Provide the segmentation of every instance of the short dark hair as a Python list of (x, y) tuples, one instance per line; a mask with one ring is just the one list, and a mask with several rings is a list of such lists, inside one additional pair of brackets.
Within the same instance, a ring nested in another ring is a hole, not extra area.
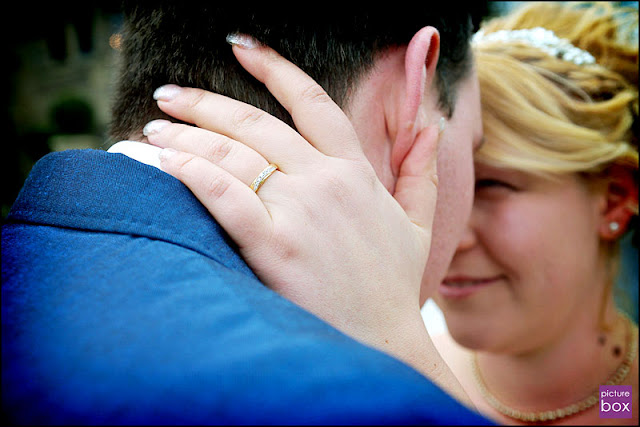
[(426, 1), (414, 3), (412, 8), (386, 8), (370, 6), (370, 10), (356, 10), (323, 8), (319, 11), (312, 10), (313, 6), (290, 4), (285, 9), (276, 7), (272, 2), (248, 6), (243, 2), (223, 2), (195, 3), (162, 0), (158, 1), (124, 1), (123, 6), (124, 24), (122, 34), (120, 74), (112, 112), (111, 137), (116, 140), (124, 139), (137, 132), (150, 120), (166, 116), (158, 109), (151, 95), (157, 87), (169, 83), (210, 90), (254, 105), (293, 125), (289, 115), (261, 84), (240, 67), (225, 39), (227, 34), (237, 32), (249, 34), (274, 49), (300, 67), (319, 83), (339, 106), (345, 107), (350, 93), (359, 78), (373, 66), (376, 56), (391, 47), (405, 45), (420, 28), (430, 25), (438, 29), (441, 37), (440, 58), (436, 73), (440, 107), (448, 115), (452, 115), (458, 84), (471, 69), (472, 57), (469, 41), (472, 30), (471, 15), (457, 10), (461, 7), (459, 3), (446, 2), (449, 6), (436, 6)]

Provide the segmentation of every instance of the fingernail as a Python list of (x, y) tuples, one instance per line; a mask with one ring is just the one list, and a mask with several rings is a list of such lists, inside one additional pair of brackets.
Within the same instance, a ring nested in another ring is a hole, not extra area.
[(176, 97), (180, 92), (182, 88), (176, 85), (172, 84), (168, 84), (160, 87), (156, 89), (153, 95), (153, 98), (158, 101), (170, 101)]
[(163, 161), (167, 160), (174, 156), (177, 152), (175, 149), (169, 148), (163, 148), (158, 154), (159, 160)]
[(158, 119), (148, 122), (144, 127), (142, 132), (144, 136), (147, 136), (161, 132), (163, 128), (164, 128), (172, 122), (162, 119)]
[(248, 35), (240, 33), (231, 33), (226, 36), (226, 40), (229, 44), (241, 47), (247, 49), (251, 49), (259, 47), (260, 43), (254, 38)]
[(446, 126), (446, 119), (443, 117), (442, 116), (439, 120), (438, 126), (439, 130), (439, 133), (441, 133), (445, 130)]

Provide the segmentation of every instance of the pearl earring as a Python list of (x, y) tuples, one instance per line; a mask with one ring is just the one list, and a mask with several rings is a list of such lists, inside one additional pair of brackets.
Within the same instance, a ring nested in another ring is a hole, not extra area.
[(613, 221), (609, 223), (609, 227), (610, 231), (615, 232), (616, 232), (619, 230), (620, 226), (618, 222), (614, 221)]

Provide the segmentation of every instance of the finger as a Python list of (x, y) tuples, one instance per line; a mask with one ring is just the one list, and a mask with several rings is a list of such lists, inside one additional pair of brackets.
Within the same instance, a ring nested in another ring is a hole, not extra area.
[(438, 183), (437, 168), (437, 149), (439, 137), (436, 125), (426, 127), (417, 136), (414, 145), (401, 164), (395, 190), (394, 197), (403, 208), (411, 221), (423, 231), (425, 239), (430, 239), (437, 198)]
[(230, 173), (244, 183), (249, 186), (255, 177), (269, 164), (264, 157), (246, 145), (220, 134), (188, 125), (173, 123), (166, 120), (155, 120), (150, 122), (144, 127), (143, 132), (150, 144), (163, 148), (172, 148), (178, 151), (189, 153), (205, 159)]
[(241, 65), (251, 74), (266, 85), (269, 90), (291, 115), (296, 126), (301, 135), (321, 152), (330, 156), (348, 158), (352, 156), (363, 156), (361, 147), (354, 129), (346, 115), (317, 82), (295, 65), (281, 56), (269, 47), (261, 46), (249, 49), (235, 45), (233, 51)]
[(260, 241), (268, 241), (267, 237), (271, 228), (271, 217), (265, 206), (253, 190), (224, 170), (200, 157), (171, 149), (164, 149), (160, 154), (160, 163), (163, 170), (178, 179), (189, 188), (236, 243), (242, 248)]
[(283, 171), (289, 172), (308, 168), (307, 164), (318, 154), (296, 131), (283, 122), (260, 109), (233, 99), (196, 88), (184, 88), (174, 85), (166, 85), (157, 89), (154, 94), (160, 109), (173, 117), (195, 125), (200, 128), (219, 133), (249, 146), (270, 162), (277, 163)]

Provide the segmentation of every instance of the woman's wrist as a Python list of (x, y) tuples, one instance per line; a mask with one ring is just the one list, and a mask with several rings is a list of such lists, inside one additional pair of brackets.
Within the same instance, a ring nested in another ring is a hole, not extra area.
[(364, 343), (384, 352), (412, 367), (444, 390), (461, 403), (470, 408), (476, 410), (474, 405), (449, 367), (441, 356), (428, 333), (419, 309), (414, 310), (407, 310), (392, 318), (397, 318), (398, 322), (390, 322), (377, 332), (361, 339)]

